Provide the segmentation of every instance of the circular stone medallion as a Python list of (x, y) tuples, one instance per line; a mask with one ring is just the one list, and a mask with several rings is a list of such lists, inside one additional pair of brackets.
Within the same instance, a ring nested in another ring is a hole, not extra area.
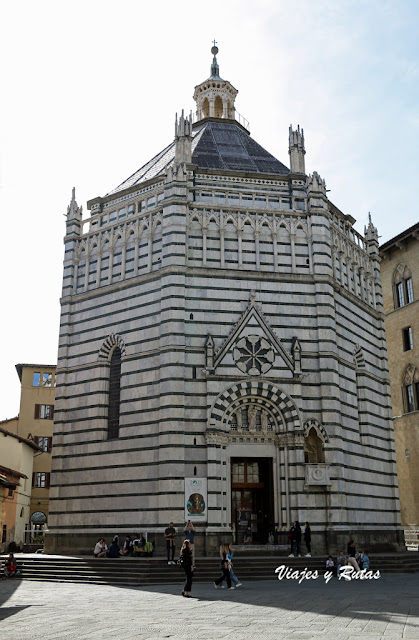
[(272, 345), (263, 337), (255, 335), (249, 335), (239, 339), (233, 350), (233, 356), (236, 366), (244, 373), (251, 375), (258, 375), (267, 373), (272, 367), (274, 360), (274, 351)]

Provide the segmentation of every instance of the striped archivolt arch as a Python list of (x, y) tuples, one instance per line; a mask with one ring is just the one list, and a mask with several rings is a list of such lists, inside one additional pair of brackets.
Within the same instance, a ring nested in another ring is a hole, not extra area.
[(110, 361), (111, 354), (115, 346), (119, 347), (121, 351), (121, 356), (124, 356), (126, 352), (124, 342), (122, 338), (119, 334), (111, 334), (103, 343), (99, 351), (98, 356), (98, 361)]
[(298, 430), (302, 431), (300, 416), (296, 406), (290, 397), (273, 384), (255, 380), (238, 383), (221, 393), (217, 398), (211, 410), (208, 429), (212, 429), (227, 431), (230, 418), (232, 413), (242, 404), (253, 402), (260, 407), (266, 408), (275, 418), (279, 430), (285, 429), (286, 432), (292, 432)]

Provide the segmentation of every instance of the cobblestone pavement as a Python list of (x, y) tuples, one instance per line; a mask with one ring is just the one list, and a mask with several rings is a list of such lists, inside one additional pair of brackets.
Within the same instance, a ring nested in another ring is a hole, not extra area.
[(137, 588), (12, 580), (0, 582), (0, 640), (32, 640), (38, 636), (46, 640), (152, 640), (168, 638), (172, 640), (279, 639), (304, 640), (330, 638), (334, 640), (353, 640), (361, 638), (368, 640), (419, 640), (419, 574), (414, 574), (383, 575), (379, 580), (343, 582), (332, 579), (327, 585), (322, 577), (299, 584), (290, 580), (278, 580), (248, 583), (233, 591), (214, 589), (213, 585), (198, 584), (193, 588), (193, 599), (181, 598), (182, 579), (177, 587), (172, 585)]

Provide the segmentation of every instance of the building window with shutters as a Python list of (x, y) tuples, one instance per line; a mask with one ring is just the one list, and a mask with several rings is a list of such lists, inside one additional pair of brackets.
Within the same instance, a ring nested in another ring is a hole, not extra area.
[(51, 452), (52, 442), (52, 437), (44, 436), (39, 436), (34, 438), (35, 443), (38, 445), (42, 452)]
[(33, 475), (33, 481), (32, 486), (36, 488), (49, 488), (50, 484), (50, 473), (44, 472), (34, 472)]
[(35, 416), (34, 414), (35, 419), (48, 419), (52, 420), (53, 419), (54, 411), (54, 405), (35, 404), (35, 409)]
[(114, 439), (119, 437), (120, 400), (121, 363), (121, 351), (119, 347), (115, 347), (112, 353), (110, 365), (109, 393), (108, 410), (108, 439)]

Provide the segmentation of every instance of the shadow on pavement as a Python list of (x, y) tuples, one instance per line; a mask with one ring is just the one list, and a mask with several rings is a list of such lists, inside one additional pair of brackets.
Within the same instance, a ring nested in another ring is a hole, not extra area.
[(5, 579), (0, 580), (0, 606), (2, 606), (13, 594), (22, 582), (18, 576), (13, 578)]
[(9, 617), (18, 613), (22, 611), (31, 606), (32, 605), (26, 605), (26, 606), (4, 607), (0, 607), (0, 622), (3, 621)]
[(249, 582), (234, 590), (222, 589), (214, 589), (212, 584), (193, 584), (192, 599), (182, 599), (183, 582), (180, 578), (179, 586), (165, 585), (131, 588), (156, 594), (179, 596), (185, 603), (185, 608), (190, 603), (205, 603), (217, 601), (225, 601), (254, 606), (281, 608), (283, 618), (289, 620), (302, 614), (311, 614), (338, 617), (346, 617), (351, 620), (355, 618), (361, 622), (372, 621), (372, 623), (399, 623), (418, 630), (414, 637), (419, 637), (419, 623), (406, 621), (406, 617), (419, 619), (419, 574), (388, 574), (377, 580), (347, 582), (333, 578), (327, 585), (322, 576), (315, 580), (306, 581), (301, 584), (293, 580)]

